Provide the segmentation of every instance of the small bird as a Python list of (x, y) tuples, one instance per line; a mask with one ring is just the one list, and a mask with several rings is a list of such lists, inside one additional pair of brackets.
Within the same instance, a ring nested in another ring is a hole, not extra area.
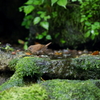
[(28, 47), (28, 51), (29, 51), (33, 54), (37, 52), (38, 51), (43, 50), (41, 51), (45, 51), (47, 48), (51, 43), (51, 42), (45, 45), (41, 44), (38, 44), (32, 45)]

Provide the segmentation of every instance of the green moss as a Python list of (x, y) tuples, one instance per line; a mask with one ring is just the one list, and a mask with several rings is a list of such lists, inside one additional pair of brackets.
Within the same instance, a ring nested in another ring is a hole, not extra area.
[(13, 71), (15, 71), (15, 67), (18, 61), (20, 58), (18, 59), (19, 58), (14, 58), (16, 59), (11, 60), (8, 65), (9, 68)]
[(76, 76), (75, 77), (79, 79), (99, 79), (100, 77), (100, 56), (96, 55), (98, 56), (94, 55), (96, 56), (90, 55), (83, 55), (78, 58), (76, 58), (72, 59), (71, 66), (72, 67), (73, 65), (73, 67), (76, 72)]
[(98, 56), (94, 55), (96, 56), (90, 55), (83, 55), (81, 56), (72, 60), (74, 61), (74, 64), (76, 64), (76, 67), (80, 67), (81, 69), (90, 70), (91, 68), (91, 70), (95, 68), (100, 68), (100, 56), (96, 55)]
[(89, 80), (85, 81), (73, 80), (63, 80), (58, 79), (54, 80), (50, 80), (42, 83), (42, 84), (46, 89), (48, 93), (49, 97), (50, 100), (99, 100), (100, 98), (100, 90), (98, 86), (96, 84), (98, 83), (100, 86), (100, 81)]
[(17, 59), (12, 60), (9, 65), (10, 65), (10, 68), (15, 70), (15, 71), (14, 75), (9, 79), (11, 80), (9, 80), (0, 86), (0, 91), (2, 91), (6, 89), (10, 88), (14, 86), (22, 86), (24, 83), (24, 77), (27, 76), (32, 76), (36, 78), (36, 79), (33, 80), (38, 80), (42, 75), (46, 73), (46, 75), (48, 74), (51, 78), (53, 77), (60, 78), (58, 77), (62, 78), (79, 79), (99, 79), (100, 77), (100, 57), (98, 56), (84, 55), (86, 56), (81, 56), (78, 58), (72, 58), (72, 59), (69, 63), (68, 60), (65, 60), (63, 61), (68, 63), (64, 63), (60, 60), (61, 61), (57, 60), (51, 60), (46, 58), (45, 60), (45, 58), (33, 57), (25, 57)]
[(0, 100), (49, 100), (47, 99), (48, 97), (46, 93), (45, 89), (42, 88), (42, 86), (41, 88), (39, 84), (34, 84), (34, 85), (27, 87), (23, 86), (25, 87), (14, 87), (8, 90), (4, 91), (1, 93), (0, 94)]
[[(24, 57), (20, 59), (19, 60), (15, 59), (11, 62), (10, 63), (12, 69), (15, 69), (15, 73), (14, 74), (10, 79), (11, 80), (9, 80), (0, 86), (0, 91), (2, 91), (6, 89), (10, 88), (14, 86), (22, 86), (24, 82), (23, 80), (24, 76), (33, 76), (33, 75), (37, 77), (37, 79), (41, 77), (42, 74), (40, 70), (43, 68), (43, 65), (39, 66), (39, 64), (41, 64), (43, 60), (42, 58), (34, 57)], [(36, 62), (38, 62), (38, 66), (37, 63)]]
[[(41, 74), (39, 71), (40, 68), (41, 67), (36, 64), (36, 60), (37, 62), (41, 61), (42, 63), (42, 59), (41, 58), (33, 57), (25, 57), (21, 59), (20, 59), (16, 65), (15, 70), (16, 68), (16, 73), (23, 77), (26, 76), (31, 76), (35, 74), (36, 72), (36, 74)], [(42, 75), (40, 75), (40, 76), (41, 76)]]
[(15, 87), (13, 87), (0, 93), (0, 100), (99, 100), (100, 98), (100, 80), (89, 80), (85, 81), (75, 80), (66, 80), (56, 79), (54, 80), (49, 80), (42, 82), (38, 84), (34, 84), (31, 86)]

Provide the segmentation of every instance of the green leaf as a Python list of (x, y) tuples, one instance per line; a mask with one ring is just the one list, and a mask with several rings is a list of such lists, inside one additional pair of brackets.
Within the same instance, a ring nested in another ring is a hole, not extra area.
[(34, 6), (30, 5), (28, 6), (24, 6), (24, 12), (26, 15), (30, 13), (34, 10)]
[(47, 35), (46, 38), (47, 40), (51, 40), (51, 38), (52, 40), (51, 35)]
[(87, 21), (86, 20), (85, 25), (90, 26), (91, 26), (91, 23)]
[(90, 35), (90, 31), (87, 31), (84, 36), (85, 36), (85, 38), (89, 37)]
[(83, 18), (87, 16), (86, 15), (82, 15)]
[(81, 17), (80, 22), (84, 22), (85, 20), (86, 19), (82, 18)]
[(72, 2), (78, 1), (76, 0), (72, 0)]
[[(78, 2), (82, 3), (83, 1), (82, 0), (78, 0)], [(77, 0), (76, 0), (77, 1)]]
[(26, 4), (33, 4), (34, 1), (32, 0), (28, 0), (28, 1), (24, 3)]
[(41, 26), (47, 30), (49, 29), (49, 23), (46, 21), (42, 21), (40, 24)]
[(41, 14), (45, 12), (42, 11), (38, 11), (37, 14)]
[(67, 0), (58, 0), (57, 4), (60, 6), (64, 7), (65, 8), (66, 8), (67, 2)]
[(96, 35), (91, 35), (91, 39), (94, 40), (95, 36)]
[(34, 24), (34, 25), (39, 23), (41, 19), (40, 17), (35, 17), (33, 22)]
[(55, 18), (57, 17), (57, 12), (52, 12), (52, 17)]
[(23, 10), (23, 6), (19, 7), (19, 12), (22, 12)]
[(95, 35), (99, 35), (99, 32), (95, 32)]
[(45, 0), (34, 0), (34, 5), (41, 5), (44, 1)]
[(100, 26), (100, 23), (99, 22), (95, 22), (94, 25), (99, 26)]
[(42, 12), (40, 16), (41, 18), (45, 18), (46, 14), (46, 12)]
[(93, 24), (94, 25), (91, 25), (92, 30), (98, 29), (97, 28), (97, 26)]
[(24, 17), (22, 24), (22, 26), (25, 26), (27, 30), (28, 29), (29, 29), (31, 21), (32, 21), (33, 16), (32, 15), (28, 15)]
[(47, 19), (51, 19), (50, 18), (49, 14), (48, 16), (45, 16), (44, 18), (45, 22)]
[(60, 34), (61, 33), (56, 33), (55, 36), (55, 38), (59, 38), (58, 37)]
[(84, 17), (80, 19), (80, 22), (84, 22), (85, 20), (85, 18)]
[(54, 6), (52, 5), (58, 1), (59, 0), (51, 0), (51, 6)]
[(40, 34), (36, 36), (36, 39), (42, 39), (43, 37), (44, 36)]
[(46, 36), (47, 35), (47, 31), (45, 31), (41, 33), (43, 34), (41, 35)]
[(24, 50), (27, 50), (28, 48), (28, 42), (25, 42), (24, 46)]
[(91, 18), (93, 16), (90, 14), (86, 17)]
[(60, 39), (60, 42), (63, 44), (67, 42), (63, 39)]
[(96, 29), (100, 29), (100, 22), (94, 22), (94, 24), (96, 27)]

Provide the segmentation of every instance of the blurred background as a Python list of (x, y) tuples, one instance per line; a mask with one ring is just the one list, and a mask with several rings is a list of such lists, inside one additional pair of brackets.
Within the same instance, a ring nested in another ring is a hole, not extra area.
[(93, 0), (85, 2), (87, 0), (84, 0), (82, 3), (81, 0), (66, 0), (60, 1), (62, 0), (56, 1), (55, 2), (52, 0), (48, 1), (44, 0), (21, 0), (23, 1), (17, 0), (0, 0), (0, 40), (1, 44), (4, 44), (9, 43), (12, 45), (21, 45), (26, 43), (28, 46), (36, 43), (47, 44), (48, 42), (52, 42), (52, 43), (49, 48), (56, 49), (64, 49), (62, 48), (68, 49), (66, 48), (72, 49), (76, 49), (85, 50), (83, 49), (92, 50), (100, 50), (100, 45), (99, 47), (100, 41), (100, 6), (99, 8), (100, 3), (99, 0), (97, 0), (93, 1)]

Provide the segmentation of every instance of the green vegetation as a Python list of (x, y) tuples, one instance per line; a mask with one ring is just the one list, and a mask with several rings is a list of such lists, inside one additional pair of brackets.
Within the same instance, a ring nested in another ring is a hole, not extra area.
[(4, 91), (1, 93), (0, 94), (0, 100), (49, 100), (47, 99), (48, 97), (46, 93), (45, 89), (44, 89), (38, 84), (34, 84), (34, 85), (27, 87), (28, 86), (20, 87), (14, 87), (8, 90)]
[[(7, 52), (12, 51), (14, 51), (13, 46), (12, 48), (10, 44), (6, 44), (3, 48), (3, 46), (0, 46), (0, 50), (1, 48), (2, 50)], [(1, 44), (1, 43), (0, 42), (0, 44)]]
[(81, 20), (80, 20), (83, 25), (83, 31), (85, 32), (85, 36), (86, 38), (90, 37), (92, 40), (96, 38), (100, 33), (99, 31), (100, 29), (100, 18), (99, 20), (100, 12), (99, 14), (100, 6), (99, 8), (100, 3), (99, 0), (94, 0), (96, 1), (90, 0), (84, 0), (88, 2), (81, 2), (81, 7), (80, 5), (81, 11)]
[[(21, 12), (22, 10), (25, 14), (24, 21), (23, 19), (22, 25), (29, 29), (30, 25), (36, 26), (38, 30), (36, 34), (36, 39), (52, 40), (53, 41), (59, 43), (59, 45), (65, 44), (68, 42), (72, 43), (71, 45), (75, 46), (78, 43), (76, 42), (84, 43), (88, 40), (92, 39), (93, 40), (98, 38), (100, 27), (100, 17), (99, 19), (100, 13), (99, 14), (100, 8), (99, 6), (100, 4), (99, 0), (61, 0), (48, 0), (50, 1), (44, 0), (28, 0), (24, 5), (19, 8)], [(72, 41), (72, 36), (71, 34), (75, 35), (76, 37), (73, 36), (73, 40)], [(71, 40), (69, 40), (69, 38), (71, 35)], [(45, 28), (41, 30), (42, 29), (40, 27)], [(81, 33), (81, 35), (83, 36), (79, 37)], [(74, 44), (75, 42), (76, 44)]]
[(9, 80), (0, 86), (0, 91), (2, 91), (6, 89), (10, 88), (14, 86), (22, 86), (24, 83), (23, 78), (26, 76), (33, 76), (34, 75), (37, 79), (41, 77), (42, 73), (39, 71), (42, 69), (43, 65), (39, 66), (34, 62), (37, 62), (38, 60), (38, 64), (40, 61), (42, 64), (43, 59), (36, 57), (22, 57), (24, 58), (16, 59), (12, 60), (9, 64), (9, 66), (12, 70), (16, 70), (15, 71), (14, 75), (9, 79), (11, 80)]
[(98, 56), (94, 55), (96, 56), (88, 55), (82, 55), (84, 56), (80, 56), (79, 58), (72, 59), (71, 67), (72, 65), (74, 69), (74, 74), (73, 72), (74, 76), (73, 74), (74, 78), (75, 78), (75, 77), (79, 79), (99, 79), (100, 77), (100, 57), (97, 55)]
[(27, 56), (28, 57), (22, 57), (18, 59), (13, 59), (9, 64), (9, 68), (14, 71), (15, 71), (14, 75), (12, 75), (12, 77), (6, 82), (0, 86), (0, 91), (2, 91), (9, 88), (16, 86), (23, 86), (24, 83), (25, 85), (25, 79), (24, 81), (25, 76), (29, 76), (34, 78), (32, 79), (36, 81), (39, 80), (41, 76), (42, 78), (42, 75), (46, 73), (47, 74), (52, 78), (53, 77), (62, 78), (79, 79), (85, 80), (88, 79), (99, 79), (100, 77), (100, 57), (98, 56), (87, 55), (83, 55), (78, 58), (74, 58), (70, 59), (70, 62), (68, 62), (68, 60), (63, 61), (59, 61), (60, 63), (59, 62), (58, 64), (58, 60), (52, 60), (43, 58)]
[(95, 80), (80, 81), (78, 80), (63, 80), (57, 79), (55, 80), (50, 80), (42, 83), (42, 84), (46, 89), (48, 93), (50, 100), (99, 100), (100, 96), (100, 90), (99, 85), (100, 87), (100, 82), (98, 79), (97, 81)]
[(99, 100), (100, 96), (100, 80), (89, 80), (85, 81), (75, 80), (64, 80), (57, 79), (53, 80), (48, 80), (44, 82), (42, 82), (38, 84), (34, 84), (30, 86), (16, 87), (11, 88), (0, 93), (0, 100)]

